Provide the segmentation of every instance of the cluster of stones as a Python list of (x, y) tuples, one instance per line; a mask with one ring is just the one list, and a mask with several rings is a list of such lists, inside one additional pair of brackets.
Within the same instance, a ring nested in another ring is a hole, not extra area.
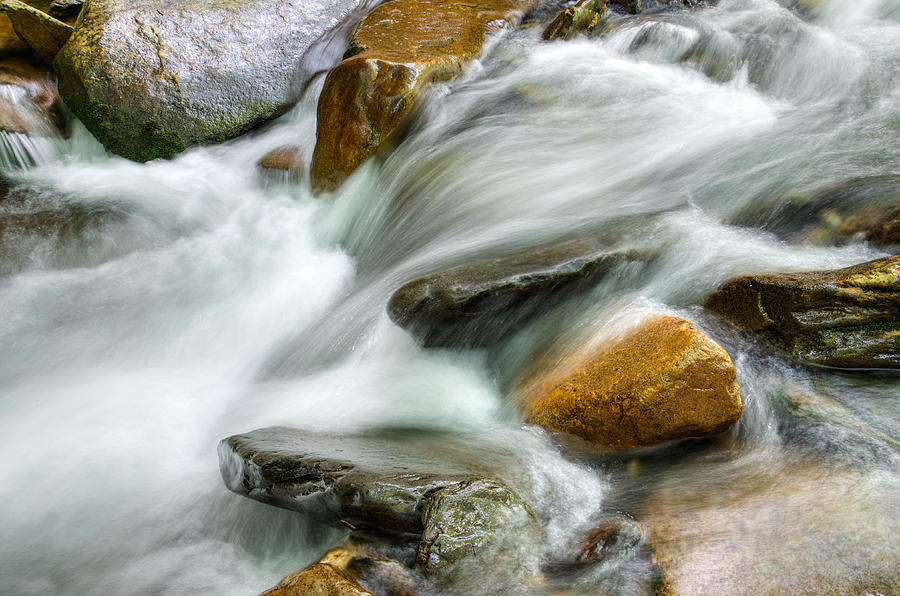
[[(27, 118), (0, 95), (0, 129), (23, 134), (64, 134), (67, 128), (65, 104), (110, 151), (137, 161), (173, 157), (188, 147), (232, 138), (287, 111), (298, 99), (310, 77), (303, 56), (325, 34), (358, 17), (359, 0), (282, 3), (265, 1), (160, 4), (152, 0), (92, 0), (83, 8), (77, 0), (56, 0), (46, 5), (0, 0), (0, 84), (19, 86), (32, 104)], [(453, 586), (474, 569), (511, 573), (519, 583), (602, 560), (612, 552), (632, 553), (643, 540), (643, 528), (622, 515), (598, 524), (571, 552), (543, 569), (528, 557), (542, 541), (542, 526), (519, 489), (515, 461), (467, 447), (471, 460), (426, 452), (409, 436), (334, 436), (273, 427), (227, 438), (220, 445), (221, 472), (229, 489), (257, 500), (302, 512), (322, 522), (354, 531), (349, 541), (304, 570), (286, 578), (268, 594), (413, 594), (421, 582)], [(741, 419), (742, 403), (734, 366), (726, 350), (687, 319), (655, 312), (616, 335), (600, 332), (577, 348), (531, 365), (511, 393), (525, 422), (542, 427), (561, 440), (573, 436), (603, 451), (645, 448), (683, 439), (717, 436)], [(360, 19), (342, 61), (328, 72), (319, 101), (315, 148), (285, 145), (264, 156), (259, 166), (295, 183), (307, 176), (314, 192), (335, 192), (366, 160), (390, 150), (429, 84), (453, 78), (481, 52), (488, 36), (518, 23), (536, 0), (389, 0)], [(831, 271), (751, 275), (724, 282), (704, 303), (708, 310), (799, 363), (840, 368), (900, 368), (900, 257), (894, 256)], [(462, 348), (495, 346), (547, 310), (585, 294), (618, 268), (648, 264), (656, 255), (586, 236), (468, 264), (409, 281), (391, 296), (387, 314), (425, 347)], [(900, 178), (880, 177), (855, 180), (754, 207), (731, 223), (765, 228), (786, 239), (827, 244), (860, 240), (888, 248), (900, 244)], [(579, 0), (548, 21), (542, 37), (553, 41), (602, 31), (613, 10), (602, 0)], [(629, 0), (615, 9), (637, 14), (642, 4)], [(5, 232), (19, 224), (0, 218), (0, 247)], [(41, 225), (56, 230), (52, 216)]]

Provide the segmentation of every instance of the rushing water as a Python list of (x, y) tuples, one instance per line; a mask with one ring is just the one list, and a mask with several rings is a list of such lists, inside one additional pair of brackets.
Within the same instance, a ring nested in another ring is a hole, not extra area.
[[(549, 554), (603, 511), (630, 510), (653, 532), (673, 534), (683, 565), (675, 583), (702, 572), (739, 585), (781, 566), (794, 570), (782, 585), (804, 592), (803, 573), (851, 578), (882, 567), (897, 578), (900, 492), (897, 378), (838, 374), (789, 365), (723, 328), (696, 305), (719, 283), (738, 274), (846, 266), (886, 254), (863, 243), (828, 248), (784, 243), (766, 232), (725, 224), (756, 201), (862, 175), (900, 174), (900, 1), (821, 0), (811, 12), (769, 0), (722, 0), (717, 8), (644, 15), (598, 39), (543, 43), (538, 26), (505, 34), (457, 81), (432, 89), (406, 137), (386, 160), (368, 163), (331, 200), (315, 199), (307, 187), (264, 180), (254, 165), (270, 148), (298, 141), (309, 158), (314, 142), (317, 77), (296, 109), (262, 131), (221, 145), (194, 149), (176, 159), (140, 165), (107, 155), (79, 124), (61, 152), (24, 171), (6, 170), (17, 187), (0, 207), (0, 217), (55, 213), (40, 224), (51, 233), (8, 227), (0, 241), (0, 428), (4, 441), (0, 488), (0, 592), (7, 594), (254, 594), (310, 562), (342, 535), (296, 515), (229, 494), (219, 478), (215, 444), (225, 436), (272, 424), (341, 432), (396, 426), (471, 432), (489, 446), (517, 450), (527, 471), (528, 499), (546, 525)], [(648, 308), (670, 310), (694, 320), (727, 348), (737, 366), (745, 408), (743, 421), (722, 441), (629, 456), (567, 458), (545, 434), (520, 424), (507, 396), (528, 360), (550, 343), (568, 345), (596, 328), (617, 326)], [(423, 349), (388, 319), (384, 308), (392, 291), (417, 276), (471, 260), (574, 235), (611, 232), (662, 254), (652, 265), (617, 268), (594, 292), (548, 313), (493, 350)], [(646, 565), (633, 561), (576, 585), (581, 593), (644, 593), (653, 579)], [(786, 394), (803, 396), (799, 412), (783, 408)], [(491, 594), (491, 577), (472, 582)]]

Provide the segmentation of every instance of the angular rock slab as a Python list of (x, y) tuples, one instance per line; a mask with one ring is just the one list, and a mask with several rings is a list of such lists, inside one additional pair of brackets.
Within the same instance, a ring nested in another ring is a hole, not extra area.
[(540, 309), (561, 298), (600, 281), (604, 275), (616, 265), (636, 257), (629, 253), (611, 251), (594, 239), (578, 239), (547, 248), (530, 249), (492, 260), (458, 267), (409, 282), (394, 293), (388, 304), (389, 317), (396, 323), (409, 331), (427, 346), (474, 346), (495, 343)]
[(505, 469), (508, 474), (513, 464), (512, 456), (483, 451), (466, 439), (444, 435), (419, 435), (401, 432), (392, 434), (345, 436), (317, 433), (282, 427), (272, 427), (230, 437), (219, 444), (220, 469), (226, 485), (230, 490), (259, 501), (302, 512), (324, 523), (341, 527), (344, 521), (355, 527), (398, 533), (421, 533), (423, 529), (423, 510), (428, 499), (439, 490), (475, 481)]
[(526, 421), (552, 431), (565, 431), (602, 447), (625, 448), (644, 447), (668, 441), (716, 434), (725, 430), (740, 418), (742, 411), (740, 392), (732, 362), (725, 350), (686, 320), (671, 316), (657, 316), (644, 321), (618, 341), (596, 348), (589, 346), (570, 355), (557, 369), (532, 379), (520, 390)]
[(722, 315), (743, 329), (762, 332), (777, 341), (798, 361), (828, 366), (852, 368), (900, 368), (900, 256), (892, 256), (836, 270), (740, 277), (726, 282), (707, 299), (706, 307)]
[(460, 73), (464, 64), (479, 55), (487, 35), (519, 20), (535, 0), (392, 0), (377, 7), (360, 24), (343, 61), (328, 73), (318, 104), (317, 139), (311, 166), (311, 182), (315, 191), (334, 191), (358, 167), (390, 140), (412, 110), (424, 86), (432, 82), (449, 80)]
[(70, 37), (73, 31), (72, 27), (25, 3), (18, 0), (1, 0), (0, 5), (0, 11), (7, 14), (17, 35), (26, 43), (39, 58), (48, 64), (52, 64), (57, 54)]
[(290, 2), (271, 0), (210, 0), (200, 3), (184, 0), (93, 0), (84, 7), (75, 30), (55, 61), (61, 93), (70, 109), (108, 150), (137, 161), (172, 157), (191, 145), (220, 141), (242, 134), (257, 124), (281, 115), (297, 101), (302, 90), (301, 58), (314, 42), (344, 21), (360, 4), (359, 0), (297, 0)]

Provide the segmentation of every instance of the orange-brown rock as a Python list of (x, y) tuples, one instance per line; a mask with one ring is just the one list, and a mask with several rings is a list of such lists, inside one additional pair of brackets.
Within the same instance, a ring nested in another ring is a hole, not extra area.
[(283, 172), (289, 180), (297, 181), (302, 178), (304, 171), (304, 164), (301, 147), (295, 145), (284, 145), (273, 150), (268, 153), (260, 160), (259, 165), (264, 171), (273, 172)]
[(273, 588), (264, 592), (259, 596), (372, 596), (372, 593), (366, 590), (335, 567), (326, 563), (315, 563), (302, 571), (289, 575), (283, 579)]
[(55, 136), (67, 130), (67, 118), (55, 84), (47, 68), (39, 65), (26, 58), (8, 58), (0, 61), (0, 85), (7, 86), (8, 93), (0, 94), (0, 130), (36, 136)]
[(890, 206), (869, 205), (852, 215), (842, 220), (836, 231), (839, 236), (846, 238), (861, 234), (868, 242), (878, 245), (893, 245), (900, 244), (900, 202)]
[(561, 367), (528, 383), (522, 391), (527, 421), (553, 431), (566, 431), (603, 447), (630, 448), (652, 445), (672, 440), (716, 434), (726, 429), (741, 417), (742, 407), (734, 366), (724, 349), (685, 320), (672, 316), (656, 316), (641, 323), (612, 345), (584, 349), (567, 359)]
[(328, 73), (318, 104), (317, 141), (311, 164), (311, 181), (315, 191), (333, 191), (361, 164), (391, 140), (414, 106), (424, 86), (431, 82), (449, 80), (460, 72), (466, 62), (479, 55), (487, 35), (519, 20), (534, 0), (392, 0), (377, 7), (360, 24), (347, 52), (348, 57)]
[(581, 0), (575, 4), (565, 9), (546, 27), (542, 35), (544, 40), (570, 39), (577, 33), (590, 31), (599, 24), (601, 19), (607, 11), (605, 0)]
[(0, 0), (0, 11), (6, 13), (16, 33), (31, 49), (39, 58), (48, 64), (52, 64), (56, 55), (72, 33), (73, 27), (19, 0)]

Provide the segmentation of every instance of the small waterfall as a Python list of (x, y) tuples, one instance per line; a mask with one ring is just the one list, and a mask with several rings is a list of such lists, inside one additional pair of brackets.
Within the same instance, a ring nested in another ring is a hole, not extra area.
[(36, 103), (34, 98), (44, 91), (32, 83), (8, 83), (0, 85), (0, 162), (0, 170), (27, 169), (50, 163), (60, 155), (62, 135), (47, 112)]

